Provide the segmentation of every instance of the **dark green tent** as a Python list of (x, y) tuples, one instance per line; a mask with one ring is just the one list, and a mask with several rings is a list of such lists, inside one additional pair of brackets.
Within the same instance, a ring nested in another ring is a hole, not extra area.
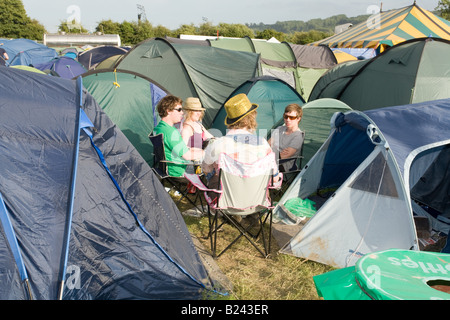
[(139, 152), (146, 162), (152, 165), (153, 161), (152, 154), (153, 147), (148, 138), (148, 134), (152, 132), (159, 120), (159, 116), (156, 110), (156, 106), (159, 100), (169, 92), (160, 85), (142, 75), (132, 72), (121, 70), (92, 70), (83, 75), (83, 82), (85, 87), (98, 103), (113, 122), (118, 126), (128, 139)]
[[(334, 113), (339, 112), (343, 113), (352, 110), (349, 106), (339, 100), (328, 98), (324, 98), (308, 102), (302, 106), (303, 112), (303, 116), (299, 126), (301, 130), (305, 133), (303, 149), (303, 154), (302, 166), (306, 165), (309, 161), (319, 149), (329, 136), (331, 128), (330, 121)], [(274, 128), (283, 125), (284, 122), (282, 118), (275, 124)]]
[(414, 103), (449, 98), (450, 94), (450, 62), (448, 58), (450, 54), (450, 41), (436, 38), (422, 38), (404, 42), (388, 49), (381, 54), (369, 60), (343, 63), (332, 69), (322, 76), (316, 84), (310, 96), (310, 101), (320, 98), (334, 98), (344, 102), (354, 109), (359, 110), (368, 110), (376, 108)]
[[(231, 94), (229, 98), (241, 93), (245, 93), (251, 102), (259, 105), (257, 112), (257, 120), (259, 133), (265, 136), (279, 119), (282, 119), (285, 108), (288, 104), (295, 103), (302, 106), (305, 102), (298, 92), (287, 83), (278, 78), (267, 76), (253, 78), (244, 82)], [(220, 131), (220, 135), (225, 135), (227, 127), (224, 122), (227, 114), (223, 105), (217, 114), (211, 127), (216, 130)], [(212, 130), (210, 131), (215, 135), (218, 135)]]
[(207, 110), (203, 122), (204, 126), (209, 127), (217, 111), (225, 101), (228, 96), (243, 82), (258, 75), (259, 55), (254, 53), (234, 51), (205, 46), (177, 43), (170, 43), (166, 40), (161, 38), (153, 38), (144, 41), (137, 45), (124, 56), (115, 67), (119, 69), (137, 72), (157, 82), (167, 89), (170, 93), (179, 97), (184, 100), (188, 97), (198, 97)]

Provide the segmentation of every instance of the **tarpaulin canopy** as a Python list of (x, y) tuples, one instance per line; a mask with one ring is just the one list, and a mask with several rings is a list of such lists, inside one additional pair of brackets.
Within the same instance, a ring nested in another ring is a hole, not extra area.
[(381, 52), (387, 47), (393, 46), (404, 41), (416, 38), (428, 37), (428, 36), (450, 40), (450, 22), (418, 6), (414, 1), (413, 5), (372, 15), (368, 20), (352, 27), (343, 32), (313, 43), (312, 45), (325, 45), (331, 48), (373, 48), (377, 49)]

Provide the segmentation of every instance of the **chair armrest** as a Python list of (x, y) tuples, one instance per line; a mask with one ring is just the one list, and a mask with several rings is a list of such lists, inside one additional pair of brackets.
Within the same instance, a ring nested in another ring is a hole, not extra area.
[(278, 160), (278, 164), (280, 164), (293, 160), (302, 159), (305, 157), (301, 156), (294, 156), (294, 157), (279, 159)]
[(196, 162), (192, 161), (185, 160), (187, 161), (185, 162), (181, 162), (166, 160), (160, 160), (160, 162), (168, 163), (170, 164), (187, 165), (199, 165)]
[(280, 189), (282, 185), (283, 179), (283, 173), (279, 172), (278, 175), (280, 177), (278, 181), (277, 182), (273, 182), (273, 178), (271, 181), (272, 182), (270, 186), (269, 185), (269, 189)]
[(195, 174), (187, 173), (185, 171), (184, 176), (188, 181), (189, 181), (197, 188), (202, 191), (207, 192), (222, 193), (222, 190), (212, 189), (206, 187), (200, 178), (199, 175)]
[[(302, 156), (295, 156), (293, 157), (281, 159), (278, 159), (278, 165), (282, 171), (283, 172), (296, 172), (300, 171), (301, 163), (301, 159), (305, 158)], [(293, 164), (292, 167), (287, 170), (284, 168), (283, 164), (291, 162), (292, 160)]]

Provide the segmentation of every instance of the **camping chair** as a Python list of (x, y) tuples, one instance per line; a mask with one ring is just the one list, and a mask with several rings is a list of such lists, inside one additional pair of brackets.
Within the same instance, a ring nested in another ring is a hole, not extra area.
[[(183, 176), (178, 177), (169, 175), (168, 164), (172, 163), (175, 164), (181, 164), (177, 162), (169, 161), (166, 159), (164, 143), (164, 135), (162, 134), (153, 135), (150, 133), (149, 138), (153, 145), (154, 160), (152, 169), (164, 186), (164, 182), (166, 182), (171, 186), (170, 189), (174, 189), (180, 193), (181, 195), (180, 199), (175, 203), (178, 204), (185, 198), (195, 207), (197, 207), (197, 200), (200, 200), (201, 211), (204, 211), (202, 198), (197, 190), (192, 191), (189, 181)], [(196, 167), (196, 163), (190, 162), (181, 163), (190, 166)], [(190, 198), (190, 194), (194, 196), (194, 200)], [(201, 172), (198, 176), (202, 176)]]
[(276, 195), (283, 194), (298, 174), (302, 169), (303, 149), (303, 144), (302, 144), (299, 155), (293, 157), (282, 159), (278, 159), (279, 171), (283, 173), (283, 179), (284, 179), (282, 187), (275, 192)]
[[(268, 189), (280, 187), (273, 185), (272, 170), (266, 169), (271, 167), (269, 163), (276, 156), (272, 153), (262, 159), (252, 164), (247, 164), (236, 161), (226, 154), (221, 154), (218, 161), (219, 179), (217, 188), (207, 188), (196, 175), (185, 173), (186, 178), (192, 182), (198, 189), (204, 191), (205, 198), (208, 205), (209, 233), (212, 255), (215, 257), (219, 257), (243, 236), (265, 257), (269, 256), (271, 246), (272, 212), (273, 206)], [(227, 222), (237, 229), (239, 234), (227, 247), (217, 254), (217, 235), (220, 228)], [(256, 239), (261, 236), (262, 245), (258, 245)], [(270, 224), (268, 232), (264, 228), (266, 223)], [(218, 224), (221, 216), (222, 222)], [(282, 178), (278, 183), (281, 184)]]

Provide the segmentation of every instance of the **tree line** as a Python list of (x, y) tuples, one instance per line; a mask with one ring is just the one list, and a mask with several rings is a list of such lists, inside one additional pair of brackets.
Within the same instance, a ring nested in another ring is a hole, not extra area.
[[(369, 15), (363, 15), (350, 18), (342, 14), (323, 19), (312, 19), (306, 22), (302, 21), (285, 21), (272, 24), (235, 24), (221, 23), (214, 25), (210, 22), (206, 21), (198, 26), (191, 24), (183, 24), (177, 30), (172, 30), (160, 25), (154, 26), (147, 20), (115, 22), (111, 20), (104, 20), (99, 22), (94, 31), (106, 34), (119, 34), (123, 44), (132, 46), (146, 39), (154, 37), (177, 37), (182, 34), (193, 35), (233, 37), (241, 38), (246, 36), (258, 39), (269, 39), (273, 37), (280, 41), (284, 41), (296, 44), (305, 44), (321, 40), (334, 34), (334, 26), (349, 23), (357, 24), (366, 20)], [(0, 38), (24, 38), (41, 41), (46, 31), (44, 26), (38, 21), (28, 17), (21, 0), (0, 0)], [(89, 33), (86, 29), (76, 23), (67, 21), (61, 23), (58, 28), (59, 32), (74, 33)], [(450, 0), (440, 0), (436, 9), (436, 13), (446, 19), (450, 19)]]

